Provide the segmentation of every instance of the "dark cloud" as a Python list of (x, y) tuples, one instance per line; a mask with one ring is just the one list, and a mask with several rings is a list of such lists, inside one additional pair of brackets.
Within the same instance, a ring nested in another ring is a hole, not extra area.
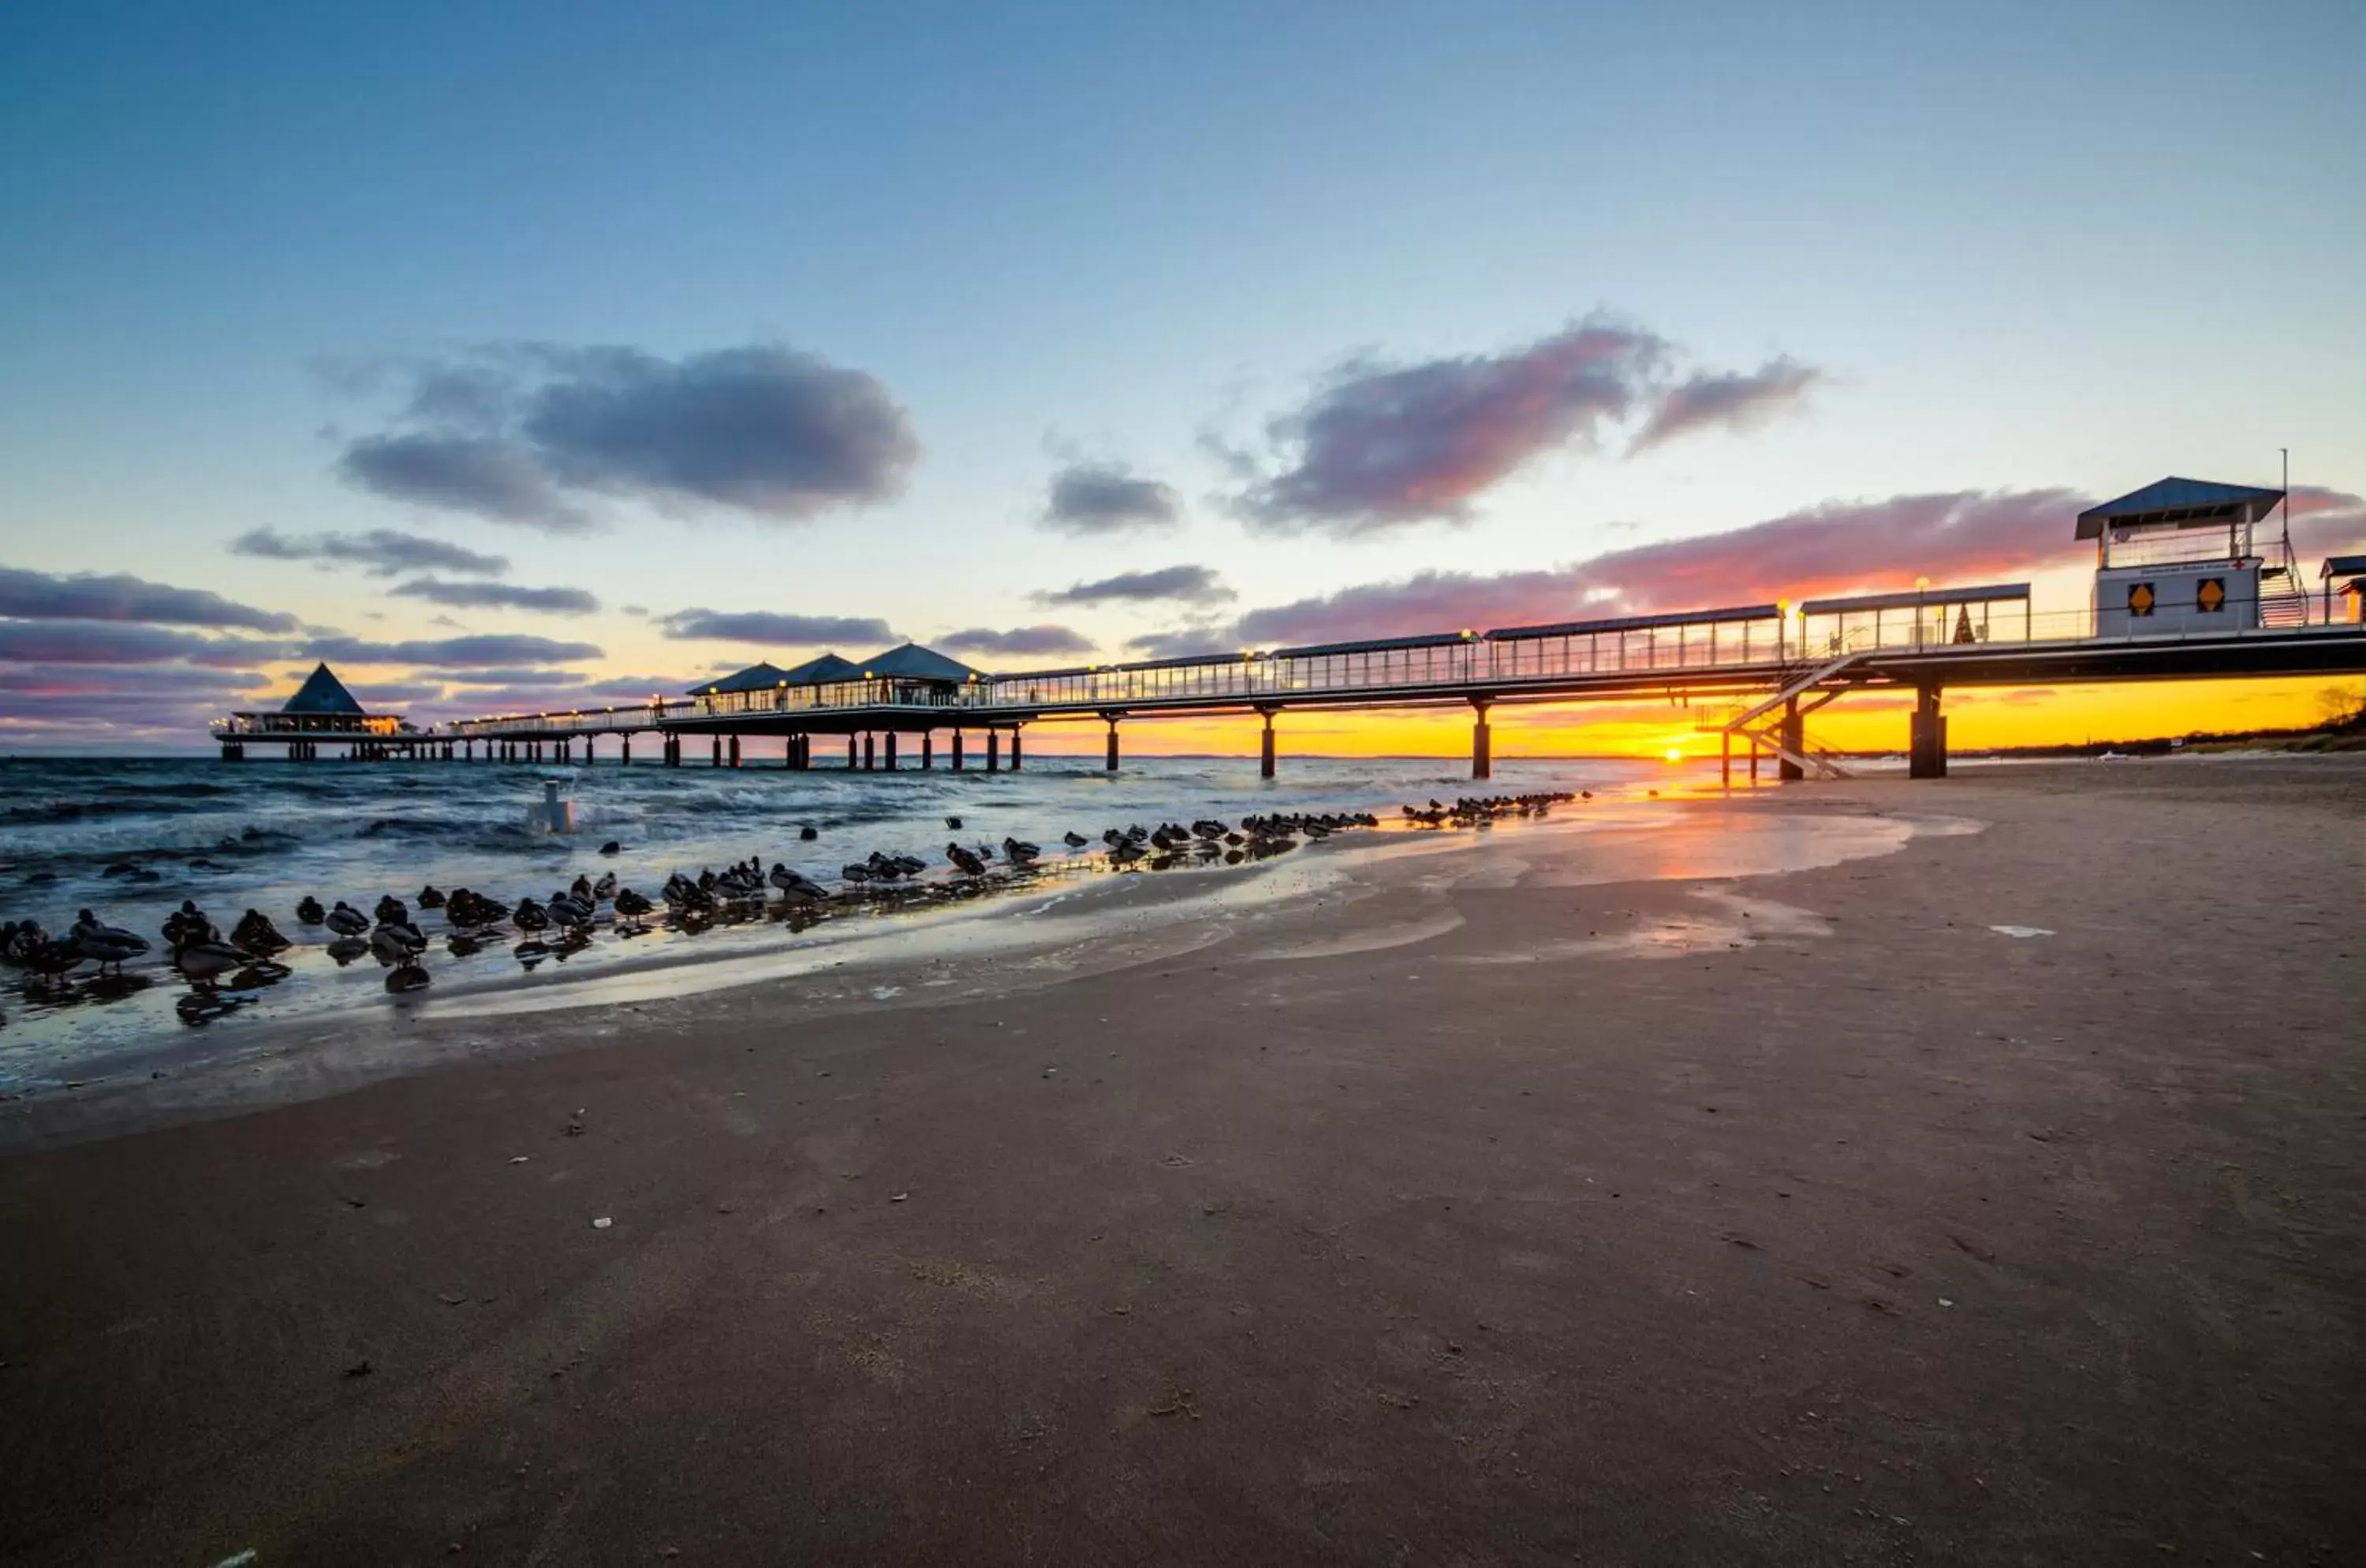
[(896, 635), (883, 619), (868, 617), (806, 615), (765, 612), (724, 613), (694, 606), (655, 618), (666, 637), (680, 640), (724, 640), (781, 646), (816, 646), (837, 643), (884, 644), (896, 641)]
[(244, 692), (268, 684), (271, 678), (260, 671), (235, 671), (173, 665), (125, 668), (74, 664), (62, 666), (35, 665), (0, 666), (0, 691), (22, 696), (66, 698), (163, 696), (193, 694), (202, 696)]
[(292, 614), (270, 612), (231, 601), (208, 591), (186, 589), (155, 583), (127, 574), (56, 574), (0, 567), (0, 616), (29, 620), (67, 620), (250, 629), (267, 632), (293, 632), (300, 623)]
[(1096, 646), (1090, 638), (1064, 626), (1047, 624), (1004, 630), (976, 627), (957, 631), (936, 639), (936, 646), (949, 651), (986, 655), (1038, 656), (1079, 655), (1092, 651)]
[(583, 672), (527, 666), (507, 666), (479, 669), (458, 669), (446, 671), (443, 678), (457, 684), (488, 686), (524, 685), (579, 686), (589, 683), (592, 677)]
[(2322, 487), (2295, 485), (2289, 490), (2290, 506), (2296, 547), (2303, 555), (2307, 571), (2315, 573), (2317, 562), (2306, 558), (2366, 552), (2366, 498)]
[(601, 608), (599, 600), (586, 590), (565, 587), (538, 588), (492, 582), (422, 579), (400, 584), (389, 591), (391, 594), (418, 598), (451, 607), (507, 608), (558, 615), (583, 615), (595, 613)]
[(1193, 626), (1145, 634), (1131, 638), (1127, 649), (1137, 658), (1147, 660), (1192, 657), (1239, 651), (1241, 644), (1231, 638), (1230, 628), (1222, 626)]
[(1046, 605), (1067, 604), (1085, 605), (1113, 602), (1169, 602), (1206, 604), (1233, 600), (1236, 592), (1223, 585), (1214, 569), (1197, 565), (1180, 565), (1146, 571), (1123, 573), (1096, 581), (1076, 583), (1064, 590), (1040, 592), (1032, 595), (1036, 603)]
[(507, 572), (511, 563), (503, 557), (474, 551), (446, 542), (386, 528), (357, 534), (329, 533), (294, 538), (263, 527), (239, 536), (231, 546), (231, 553), (256, 558), (359, 565), (373, 575), (390, 576), (411, 571), (448, 571), (478, 576), (499, 576)]
[(347, 689), (365, 707), (373, 711), (399, 711), (408, 705), (437, 701), (444, 695), (445, 689), (440, 682), (381, 682), (377, 683), (347, 682)]
[(538, 527), (554, 533), (582, 533), (593, 526), (588, 514), (567, 501), (523, 445), (501, 438), (422, 432), (368, 436), (353, 441), (337, 463), (338, 472), (349, 483), (391, 500), (476, 513), (494, 520)]
[(1267, 647), (1530, 624), (1654, 611), (1701, 608), (1910, 584), (1919, 575), (1941, 583), (1993, 581), (2084, 558), (2090, 550), (2072, 540), (2075, 516), (2091, 499), (2062, 488), (2013, 491), (1956, 491), (1829, 503), (1731, 531), (1606, 553), (1568, 567), (1486, 574), (1436, 570), (1250, 611), (1225, 628), (1215, 646)]
[(1181, 495), (1170, 484), (1134, 477), (1124, 465), (1076, 464), (1053, 475), (1042, 523), (1049, 527), (1077, 535), (1108, 535), (1174, 527), (1182, 520)]
[(209, 667), (230, 669), (287, 655), (293, 645), (276, 640), (209, 637), (174, 628), (116, 622), (0, 620), (0, 661), (62, 664), (145, 665), (181, 660)]
[(560, 641), (527, 635), (499, 634), (465, 636), (437, 640), (414, 640), (388, 643), (349, 638), (321, 639), (301, 650), (304, 657), (334, 662), (414, 665), (435, 667), (489, 667), (500, 665), (563, 663), (602, 658), (603, 649), (591, 643)]
[(1235, 500), (1236, 509), (1250, 526), (1277, 534), (1315, 530), (1350, 538), (1423, 523), (1466, 523), (1474, 498), (1549, 450), (1594, 441), (1604, 423), (1623, 419), (1647, 397), (1668, 349), (1657, 335), (1596, 319), (1501, 355), (1444, 358), (1397, 367), (1358, 362), (1335, 374), (1301, 409), (1270, 423), (1267, 460), (1239, 455), (1241, 464), (1259, 475)]
[(646, 618), (649, 613), (646, 606), (638, 604), (625, 604), (618, 607), (621, 613), (628, 615)]
[(628, 347), (576, 348), (527, 344), (491, 345), (442, 360), (387, 366), (372, 376), (344, 376), (346, 386), (365, 391), (399, 378), (411, 389), (394, 430), (353, 440), (338, 464), (347, 481), (387, 497), (560, 531), (578, 531), (592, 524), (580, 501), (591, 495), (624, 496), (675, 512), (715, 509), (793, 522), (835, 507), (875, 503), (896, 496), (921, 452), (907, 412), (876, 377), (783, 347), (748, 345), (669, 360)]
[(1631, 456), (1684, 434), (1714, 427), (1738, 431), (1750, 429), (1785, 411), (1800, 407), (1808, 390), (1821, 379), (1820, 371), (1786, 357), (1776, 357), (1753, 373), (1696, 373), (1663, 395), (1629, 448)]

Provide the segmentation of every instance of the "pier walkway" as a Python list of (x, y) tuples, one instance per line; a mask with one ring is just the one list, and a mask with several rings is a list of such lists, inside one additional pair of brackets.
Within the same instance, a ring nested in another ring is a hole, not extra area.
[[(1635, 616), (946, 679), (920, 679), (848, 668), (827, 678), (598, 708), (471, 718), (421, 730), (353, 737), (377, 754), (591, 762), (602, 737), (616, 737), (618, 761), (632, 761), (632, 737), (655, 733), (665, 763), (703, 749), (715, 765), (738, 765), (743, 737), (786, 737), (785, 766), (809, 768), (842, 737), (850, 768), (936, 767), (938, 734), (952, 768), (1022, 766), (1022, 728), (1046, 722), (1098, 722), (1107, 726), (1106, 766), (1120, 766), (1120, 724), (1132, 718), (1254, 713), (1263, 717), (1262, 771), (1276, 771), (1276, 719), (1292, 711), (1468, 706), (1472, 710), (1472, 777), (1492, 774), (1492, 710), (1526, 704), (1662, 700), (1695, 707), (1697, 728), (1722, 732), (1729, 761), (1739, 741), (1753, 772), (1763, 754), (1787, 777), (1840, 770), (1807, 739), (1805, 718), (1852, 692), (1912, 690), (1918, 698), (1908, 738), (1916, 775), (1944, 773), (1946, 752), (1940, 694), (1952, 688), (2366, 672), (2366, 625), (2213, 626), (2191, 619), (2108, 623), (2095, 612), (2033, 613), (2027, 583), (1944, 589)], [(274, 740), (281, 715), (242, 716), (215, 727), (225, 749)], [(313, 752), (328, 732), (291, 730)]]

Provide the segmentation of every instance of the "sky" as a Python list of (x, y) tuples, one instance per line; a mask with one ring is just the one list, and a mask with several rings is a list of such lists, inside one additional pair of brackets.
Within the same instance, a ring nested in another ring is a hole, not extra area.
[[(323, 658), (368, 702), (422, 719), (641, 699), (751, 662), (923, 641), (993, 671), (1756, 601), (1798, 593), (2030, 578), (2046, 611), (2087, 603), (2077, 511), (2168, 474), (2273, 485), (2290, 448), (2299, 554), (2366, 547), (2365, 11), (2354, 4), (1451, 6), (139, 5), (22, 0), (0, 14), (0, 750), (202, 746), (207, 717), (276, 703)], [(1955, 738), (1976, 746), (2306, 722), (2325, 682), (1963, 695)], [(1499, 751), (1693, 746), (1684, 716), (1565, 707), (1499, 723)], [(1326, 716), (1299, 739), (1332, 751), (1459, 749), (1460, 728), (1431, 716)], [(1216, 721), (1136, 727), (1135, 751), (1255, 745), (1248, 729)], [(1903, 715), (1853, 699), (1829, 711), (1840, 744), (1903, 745)]]

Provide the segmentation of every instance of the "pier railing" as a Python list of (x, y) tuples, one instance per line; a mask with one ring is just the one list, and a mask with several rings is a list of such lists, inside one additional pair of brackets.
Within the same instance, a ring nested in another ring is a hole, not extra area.
[(561, 737), (827, 713), (882, 713), (980, 725), (1063, 712), (1365, 701), (1397, 694), (1409, 702), (1515, 694), (1526, 689), (1668, 676), (1737, 686), (1760, 678), (1778, 686), (1801, 670), (1844, 654), (1938, 653), (1996, 645), (2165, 645), (2196, 640), (2287, 639), (2356, 628), (2224, 626), (2187, 621), (2100, 634), (2092, 609), (2034, 614), (2023, 598), (1978, 599), (1936, 592), (1874, 597), (1918, 602), (1867, 609), (1874, 599), (1478, 632), (1308, 648), (1256, 650), (978, 677), (958, 683), (873, 679), (758, 688), (601, 708), (458, 720), (424, 733), (453, 739)]

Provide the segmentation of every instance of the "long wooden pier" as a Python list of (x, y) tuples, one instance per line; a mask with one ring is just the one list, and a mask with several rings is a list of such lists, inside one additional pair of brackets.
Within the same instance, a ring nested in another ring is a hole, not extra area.
[[(941, 733), (951, 768), (1023, 766), (1022, 730), (1042, 722), (1098, 722), (1106, 726), (1105, 767), (1119, 768), (1121, 723), (1166, 716), (1254, 714), (1263, 718), (1262, 773), (1277, 771), (1276, 719), (1294, 711), (1467, 706), (1472, 711), (1471, 776), (1492, 775), (1492, 710), (1527, 704), (1671, 699), (1707, 710), (1728, 750), (1774, 757), (1784, 777), (1840, 771), (1806, 736), (1807, 716), (1853, 692), (1912, 690), (1918, 696), (1907, 739), (1917, 776), (1944, 774), (1947, 754), (1941, 695), (1948, 688), (2366, 672), (2366, 624), (2264, 626), (2178, 622), (2159, 631), (2101, 626), (2093, 613), (2034, 614), (2027, 584), (2000, 584), (1707, 610), (936, 680), (853, 671), (829, 679), (589, 709), (468, 718), (422, 730), (354, 736), (348, 743), (383, 754), (592, 762), (603, 738), (616, 738), (618, 761), (631, 762), (633, 738), (654, 733), (665, 764), (704, 750), (711, 764), (739, 766), (743, 738), (784, 737), (787, 768), (815, 767), (842, 738), (850, 769), (934, 768)], [(216, 726), (225, 750), (281, 739), (266, 715)], [(287, 732), (315, 754), (331, 731)]]

